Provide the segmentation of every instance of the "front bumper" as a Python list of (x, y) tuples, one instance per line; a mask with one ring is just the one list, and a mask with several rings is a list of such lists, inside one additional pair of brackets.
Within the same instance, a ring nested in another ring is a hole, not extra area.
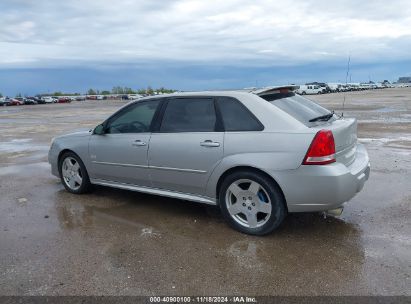
[(323, 166), (301, 166), (295, 170), (290, 170), (274, 176), (282, 189), (286, 199), (289, 212), (309, 212), (324, 211), (336, 208), (353, 198), (362, 189), (370, 174), (370, 164), (368, 154), (365, 148), (362, 144), (357, 144), (356, 157), (354, 162), (348, 166), (341, 163), (335, 163)]
[(52, 144), (49, 151), (48, 156), (48, 162), (50, 163), (51, 167), (51, 173), (57, 177), (59, 177), (58, 162), (58, 157), (59, 153), (54, 144)]

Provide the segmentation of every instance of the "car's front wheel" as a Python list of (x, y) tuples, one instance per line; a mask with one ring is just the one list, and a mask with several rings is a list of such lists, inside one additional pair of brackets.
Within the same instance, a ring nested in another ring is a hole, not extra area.
[(61, 158), (59, 164), (59, 168), (61, 180), (66, 190), (72, 193), (77, 194), (81, 194), (90, 191), (91, 185), (87, 171), (83, 163), (79, 157), (75, 153), (71, 152), (66, 152)]
[(237, 230), (244, 233), (255, 235), (264, 235), (269, 233), (276, 229), (281, 223), (286, 215), (287, 211), (285, 205), (285, 200), (278, 185), (269, 178), (264, 175), (254, 172), (236, 172), (226, 177), (222, 183), (219, 195), (219, 204), (223, 215), (230, 225)]

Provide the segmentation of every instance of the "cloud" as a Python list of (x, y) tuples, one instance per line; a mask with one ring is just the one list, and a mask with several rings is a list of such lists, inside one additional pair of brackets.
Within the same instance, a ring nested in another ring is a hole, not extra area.
[(351, 55), (351, 74), (353, 81), (381, 80), (386, 79), (395, 80), (399, 76), (408, 74), (411, 60), (411, 8), (408, 0), (376, 1), (282, 0), (277, 1), (267, 0), (211, 0), (207, 1), (179, 0), (116, 0), (66, 0), (62, 1), (44, 0), (1, 0), (0, 5), (0, 90), (3, 94), (32, 93), (60, 90), (84, 92), (87, 88), (109, 89), (115, 85), (125, 85), (135, 88), (151, 85), (187, 89), (237, 88), (249, 86), (307, 82), (316, 80), (337, 82), (345, 79), (347, 56)]
[(379, 1), (306, 1), (293, 1), (289, 0), (275, 1), (264, 0), (248, 1), (241, 0), (209, 1), (175, 0), (164, 1), (98, 0), (81, 1), (77, 0), (51, 1), (5, 0), (0, 3), (1, 16), (0, 21), (0, 65), (10, 67), (33, 65), (43, 66), (80, 64), (138, 62), (161, 60), (196, 62), (215, 64), (226, 63), (252, 65), (277, 62), (290, 65), (310, 63), (323, 60), (343, 60), (349, 53), (358, 60), (366, 61), (393, 59), (409, 59), (411, 46), (411, 7), (407, 0)]

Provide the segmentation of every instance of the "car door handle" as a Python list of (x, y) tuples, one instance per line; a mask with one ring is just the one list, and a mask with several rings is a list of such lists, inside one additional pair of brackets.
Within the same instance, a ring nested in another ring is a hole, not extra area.
[(135, 140), (132, 145), (135, 146), (146, 146), (147, 144), (146, 142), (139, 140)]
[(218, 142), (214, 142), (210, 140), (206, 140), (202, 142), (201, 141), (200, 145), (206, 147), (219, 147), (220, 145), (220, 143)]

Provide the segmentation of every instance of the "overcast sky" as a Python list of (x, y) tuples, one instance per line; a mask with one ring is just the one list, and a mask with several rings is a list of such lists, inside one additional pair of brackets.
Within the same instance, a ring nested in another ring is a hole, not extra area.
[(126, 85), (135, 88), (151, 85), (172, 87), (180, 89), (205, 89), (262, 85), (318, 80), (327, 81), (345, 81), (347, 58), (350, 53), (352, 60), (351, 81), (394, 80), (403, 74), (411, 74), (411, 7), (409, 0), (373, 1), (309, 1), (223, 0), (216, 1), (156, 0), (66, 0), (62, 1), (28, 0), (1, 0), (0, 5), (0, 92), (11, 94), (18, 92), (31, 93), (58, 89), (80, 91), (89, 87), (110, 89), (113, 85)]

